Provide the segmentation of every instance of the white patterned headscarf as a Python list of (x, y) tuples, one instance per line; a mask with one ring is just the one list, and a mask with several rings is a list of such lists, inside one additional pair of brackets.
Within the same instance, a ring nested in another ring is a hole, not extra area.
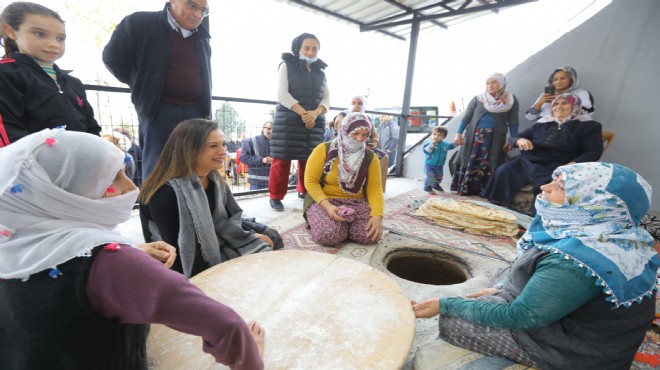
[(110, 198), (102, 198), (123, 166), (124, 153), (111, 143), (91, 134), (48, 129), (30, 135), (0, 150), (0, 279), (27, 278), (31, 275), (49, 269), (55, 269), (57, 265), (79, 256), (89, 256), (92, 249), (97, 246), (110, 243), (133, 245), (132, 241), (115, 231), (116, 226), (129, 218), (138, 194), (137, 190)]
[(488, 112), (495, 113), (508, 112), (512, 107), (515, 100), (513, 96), (506, 88), (506, 76), (500, 73), (495, 73), (487, 77), (486, 81), (491, 80), (496, 80), (500, 87), (493, 96), (486, 91), (477, 96), (477, 100), (482, 103), (483, 103), (485, 108)]
[(365, 114), (354, 112), (348, 114), (342, 121), (341, 125), (338, 129), (338, 134), (336, 138), (331, 141), (324, 168), (326, 175), (331, 170), (333, 161), (338, 159), (338, 176), (341, 189), (350, 194), (358, 194), (363, 185), (366, 178), (366, 168), (368, 168), (368, 164), (363, 162), (367, 152), (366, 142), (361, 142), (352, 138), (350, 134), (356, 131), (362, 130), (370, 132), (372, 125), (370, 120)]
[(592, 119), (583, 109), (581, 99), (577, 95), (570, 93), (564, 93), (555, 97), (551, 103), (551, 107), (554, 107), (555, 103), (561, 100), (566, 100), (571, 106), (571, 111), (568, 116), (567, 116), (562, 119), (555, 118), (551, 108), (551, 115), (549, 116), (543, 117), (536, 122), (550, 122), (555, 121), (561, 126), (563, 123), (574, 120), (585, 121), (591, 121)]
[(549, 203), (541, 194), (536, 199), (537, 215), (530, 227), (517, 244), (520, 252), (533, 247), (550, 250), (564, 255), (566, 259), (573, 260), (576, 267), (585, 268), (597, 279), (596, 284), (603, 286), (608, 300), (619, 306), (629, 307), (633, 302), (640, 302), (645, 296), (650, 297), (656, 288), (656, 278), (659, 262), (658, 255), (653, 248), (653, 237), (640, 226), (640, 221), (649, 209), (651, 202), (651, 187), (641, 176), (624, 166), (600, 162), (588, 162), (559, 167), (553, 174), (554, 179), (563, 174), (566, 196), (564, 204)]

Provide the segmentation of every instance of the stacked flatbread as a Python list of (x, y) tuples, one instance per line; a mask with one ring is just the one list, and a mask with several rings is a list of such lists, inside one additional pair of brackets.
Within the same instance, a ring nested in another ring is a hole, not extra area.
[(430, 198), (416, 211), (415, 215), (425, 217), (430, 219), (439, 225), (450, 228), (460, 229), (473, 234), (495, 236), (507, 236), (512, 237), (518, 234), (517, 218), (511, 213), (465, 201), (436, 198)]

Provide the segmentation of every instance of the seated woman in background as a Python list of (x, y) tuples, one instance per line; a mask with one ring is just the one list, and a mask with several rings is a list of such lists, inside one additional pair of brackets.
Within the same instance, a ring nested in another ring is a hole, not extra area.
[(128, 220), (139, 191), (123, 171), (124, 153), (98, 136), (55, 129), (32, 134), (3, 149), (0, 155), (0, 297), (0, 355), (3, 369), (147, 369), (146, 342), (150, 323), (159, 323), (203, 339), (202, 349), (233, 369), (263, 369), (260, 353), (263, 349), (264, 332), (257, 323), (248, 324), (231, 308), (210, 298), (183, 277), (136, 248), (132, 241), (114, 230), (117, 225)]
[[(329, 133), (333, 136), (327, 135), (323, 136), (325, 141), (330, 141), (335, 138), (338, 132), (338, 129), (341, 125), (341, 123), (348, 113), (354, 112), (365, 113), (366, 109), (366, 99), (362, 95), (357, 95), (352, 98), (350, 108), (339, 113), (329, 125)], [(378, 155), (379, 159), (388, 154), (379, 148), (379, 139), (377, 130), (372, 123), (372, 127), (369, 138), (367, 140), (366, 144), (368, 148)]]
[(565, 66), (554, 70), (550, 76), (544, 92), (527, 111), (525, 116), (529, 121), (534, 121), (551, 115), (551, 102), (560, 94), (570, 93), (579, 97), (581, 101), (583, 112), (591, 117), (594, 111), (593, 99), (590, 92), (580, 87), (575, 69), (569, 66)]
[(173, 130), (153, 171), (144, 182), (139, 197), (143, 233), (146, 241), (162, 240), (176, 247), (179, 255), (172, 268), (188, 277), (195, 275), (211, 266), (242, 255), (271, 250), (273, 242), (270, 236), (280, 238), (275, 230), (267, 228), (264, 235), (242, 230), (242, 212), (227, 185), (217, 171), (223, 169), (227, 153), (225, 138), (214, 121), (202, 119), (190, 119), (182, 122)]
[(311, 238), (317, 243), (330, 246), (338, 244), (348, 238), (362, 244), (376, 244), (382, 235), (382, 221), (384, 209), (383, 193), (381, 183), (379, 158), (365, 146), (372, 126), (367, 116), (361, 113), (349, 113), (344, 119), (338, 129), (338, 136), (329, 143), (322, 143), (317, 146), (309, 157), (305, 177), (305, 186), (309, 191), (305, 200), (304, 213), (310, 229)]
[(651, 325), (655, 310), (656, 281), (659, 259), (652, 246), (653, 238), (639, 226), (641, 217), (648, 211), (651, 203), (651, 187), (640, 175), (622, 165), (595, 162), (561, 166), (554, 172), (554, 181), (543, 186), (543, 192), (536, 199), (538, 214), (527, 231), (518, 242), (518, 257), (505, 275), (491, 288), (459, 298), (442, 297), (412, 304), (417, 318), (430, 318), (439, 314), (440, 337), (447, 342), (487, 355), (501, 357), (542, 369), (629, 369), (637, 350)]
[[(508, 207), (522, 187), (531, 179), (535, 196), (540, 193), (540, 186), (550, 182), (553, 171), (559, 166), (566, 164), (584, 162), (597, 161), (603, 153), (601, 124), (593, 120), (587, 115), (582, 114), (580, 98), (572, 94), (563, 94), (556, 97), (552, 103), (552, 117), (547, 117), (542, 119), (516, 137), (512, 137), (510, 141), (513, 146), (521, 149), (521, 155), (497, 168), (486, 187), (482, 196), (495, 203), (503, 205)], [(533, 214), (533, 203), (530, 210)]]
[(134, 158), (128, 151), (131, 145), (130, 139), (123, 134), (115, 131), (108, 133), (102, 134), (102, 138), (107, 140), (112, 143), (118, 148), (123, 151), (125, 155), (124, 162), (124, 170), (127, 176), (131, 181), (135, 183), (134, 179), (136, 171), (136, 163)]
[[(481, 195), (482, 192), (495, 169), (505, 161), (504, 147), (506, 143), (507, 132), (514, 137), (518, 132), (518, 102), (515, 96), (506, 89), (506, 77), (502, 74), (496, 73), (486, 78), (486, 90), (471, 100), (460, 124), (454, 140), (454, 145), (464, 145), (458, 157), (460, 168), (455, 174), (450, 189), (460, 195)], [(466, 139), (463, 139), (462, 133), (466, 130)]]

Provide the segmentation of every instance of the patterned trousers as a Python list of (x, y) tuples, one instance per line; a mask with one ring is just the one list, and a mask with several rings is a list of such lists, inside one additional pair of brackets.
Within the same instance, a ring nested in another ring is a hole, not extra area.
[(539, 368), (539, 366), (532, 358), (528, 352), (519, 346), (509, 330), (484, 326), (467, 321), (453, 316), (441, 315), (439, 322), (439, 327), (440, 337), (447, 342), (460, 347), (489, 356), (506, 358), (532, 367)]

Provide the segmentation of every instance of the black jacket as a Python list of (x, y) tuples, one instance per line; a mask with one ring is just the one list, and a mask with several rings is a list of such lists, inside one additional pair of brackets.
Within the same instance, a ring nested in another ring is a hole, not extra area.
[[(152, 12), (136, 12), (124, 18), (117, 26), (112, 35), (110, 40), (103, 50), (102, 59), (107, 68), (118, 80), (129, 85), (131, 92), (131, 99), (138, 115), (151, 119), (155, 119), (163, 89), (172, 45), (170, 27), (167, 18), (167, 4), (162, 11)], [(208, 18), (205, 18), (193, 37), (197, 38), (196, 46), (201, 64), (203, 88), (202, 95), (202, 111), (205, 116), (211, 116), (211, 72), (210, 59), (211, 55), (210, 36), (208, 29)]]
[(87, 100), (86, 94), (81, 81), (55, 65), (53, 67), (56, 72), (59, 88), (48, 74), (28, 55), (17, 53), (13, 53), (0, 61), (0, 147), (5, 146), (29, 134), (48, 128), (65, 125), (67, 130), (85, 132), (100, 135), (101, 129), (94, 117), (93, 109)]

